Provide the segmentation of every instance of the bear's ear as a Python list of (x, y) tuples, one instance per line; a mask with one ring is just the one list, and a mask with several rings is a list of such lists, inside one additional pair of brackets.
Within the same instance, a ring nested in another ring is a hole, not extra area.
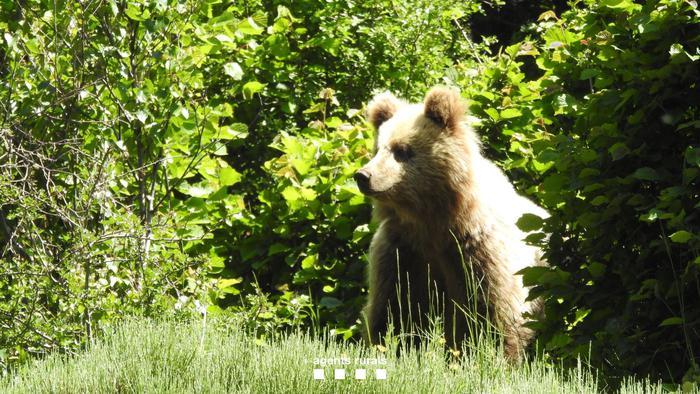
[(391, 118), (403, 103), (390, 92), (382, 92), (384, 93), (377, 94), (369, 103), (367, 107), (367, 119), (377, 130), (385, 122)]
[(465, 105), (460, 95), (456, 90), (445, 87), (433, 87), (426, 95), (424, 103), (425, 109), (425, 116), (432, 120), (442, 127), (452, 130), (461, 122), (465, 115)]

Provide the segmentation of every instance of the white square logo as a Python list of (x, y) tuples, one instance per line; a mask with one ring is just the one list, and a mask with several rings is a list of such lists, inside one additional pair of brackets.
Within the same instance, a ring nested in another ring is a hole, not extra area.
[(386, 380), (387, 378), (387, 370), (385, 369), (379, 369), (375, 370), (375, 375), (377, 380)]
[(355, 379), (359, 380), (363, 380), (366, 379), (366, 370), (364, 369), (356, 369), (355, 372)]
[(335, 369), (334, 372), (334, 376), (336, 380), (340, 380), (345, 379), (345, 369)]
[(323, 380), (325, 379), (324, 374), (324, 370), (322, 369), (314, 369), (313, 372), (313, 376), (315, 380)]

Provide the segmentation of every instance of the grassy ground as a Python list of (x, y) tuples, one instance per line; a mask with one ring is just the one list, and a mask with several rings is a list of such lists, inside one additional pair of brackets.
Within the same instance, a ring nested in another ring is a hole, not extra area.
[[(369, 351), (362, 346), (338, 344), (334, 342), (315, 339), (305, 334), (288, 335), (275, 340), (259, 341), (230, 325), (200, 321), (185, 323), (134, 320), (109, 330), (106, 335), (83, 354), (70, 358), (55, 356), (33, 363), (0, 381), (0, 392), (19, 393), (314, 393), (584, 393), (600, 391), (591, 372), (580, 368), (563, 375), (561, 370), (541, 362), (528, 362), (516, 367), (508, 366), (491, 346), (481, 346), (457, 363), (447, 361), (440, 344), (426, 346), (419, 352), (403, 353), (397, 358), (392, 351)], [(662, 392), (660, 387), (643, 382), (625, 384), (622, 393)], [(345, 368), (347, 375), (343, 381), (333, 379), (334, 368)], [(313, 369), (324, 369), (325, 380), (314, 380)], [(355, 369), (366, 369), (366, 380), (355, 380)], [(375, 369), (387, 369), (387, 380), (377, 380)], [(377, 366), (360, 364), (377, 362), (385, 357), (386, 364)], [(321, 360), (333, 365), (320, 366)]]

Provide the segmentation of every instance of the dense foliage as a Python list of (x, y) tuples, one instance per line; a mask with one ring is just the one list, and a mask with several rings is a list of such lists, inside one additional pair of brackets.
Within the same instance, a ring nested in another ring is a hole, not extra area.
[(545, 12), (518, 30), (519, 42), (498, 44), (493, 38), (470, 39), (470, 20), (482, 11), (479, 2), (303, 0), (292, 7), (276, 1), (212, 1), (0, 2), (0, 365), (50, 350), (73, 351), (102, 323), (128, 313), (160, 314), (173, 309), (218, 313), (239, 311), (261, 336), (285, 326), (330, 326), (345, 339), (353, 337), (363, 297), (365, 257), (371, 231), (369, 206), (350, 178), (369, 157), (373, 138), (362, 118), (362, 107), (375, 91), (388, 89), (415, 101), (434, 83), (461, 87), (484, 143), (485, 152), (505, 169), (518, 188), (552, 212), (551, 219), (524, 217), (519, 224), (537, 232), (530, 240), (544, 246), (553, 267), (525, 270), (524, 279), (546, 302), (546, 320), (536, 323), (547, 356), (573, 362), (581, 355), (613, 376), (643, 372), (675, 382), (697, 380), (700, 309), (697, 208), (700, 148), (697, 136), (700, 15), (694, 2), (674, 0), (579, 2), (565, 13)]
[(406, 95), (418, 95), (439, 79), (455, 57), (467, 57), (468, 42), (458, 22), (479, 8), (471, 2), (457, 8), (438, 2), (401, 3), (378, 1), (354, 4), (343, 1), (306, 1), (293, 10), (273, 2), (149, 2), (4, 1), (0, 10), (2, 98), (0, 132), (0, 225), (2, 245), (0, 280), (0, 361), (3, 365), (51, 350), (70, 351), (88, 339), (100, 322), (133, 312), (157, 314), (173, 308), (217, 312), (227, 307), (243, 311), (261, 335), (287, 325), (333, 323), (342, 328), (354, 325), (362, 299), (364, 258), (368, 242), (369, 207), (349, 178), (371, 149), (371, 138), (359, 111), (373, 90), (390, 86)]
[[(609, 368), (608, 374), (649, 373), (671, 380), (698, 381), (697, 352), (700, 347), (700, 303), (698, 240), (698, 140), (700, 89), (700, 14), (694, 2), (650, 1), (643, 4), (617, 0), (592, 3), (559, 17), (545, 14), (536, 29), (542, 31), (535, 62), (544, 75), (528, 85), (518, 84), (510, 88), (519, 96), (517, 109), (542, 137), (535, 141), (512, 141), (509, 150), (524, 152), (533, 169), (543, 176), (542, 184), (534, 186), (534, 192), (554, 215), (543, 227), (553, 235), (545, 241), (555, 270), (530, 269), (523, 278), (537, 287), (534, 294), (547, 296), (547, 319), (540, 324), (546, 349), (554, 356), (590, 356), (593, 364)], [(512, 127), (516, 134), (528, 129), (525, 125)]]

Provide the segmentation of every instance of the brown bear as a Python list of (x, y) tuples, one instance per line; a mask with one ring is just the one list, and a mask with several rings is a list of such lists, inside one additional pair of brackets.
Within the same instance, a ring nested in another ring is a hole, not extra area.
[(372, 199), (378, 228), (371, 242), (368, 268), (369, 298), (362, 314), (365, 327), (365, 338), (372, 343), (380, 343), (391, 320), (397, 332), (412, 331), (406, 327), (426, 327), (428, 311), (437, 303), (444, 314), (445, 340), (457, 349), (468, 334), (468, 323), (464, 311), (469, 308), (470, 277), (479, 282), (481, 304), (490, 320), (502, 333), (506, 357), (517, 360), (533, 336), (533, 331), (522, 324), (527, 321), (523, 314), (539, 314), (542, 303), (527, 300), (528, 290), (516, 272), (528, 266), (545, 264), (540, 250), (523, 242), (525, 235), (515, 224), (525, 212), (547, 218), (547, 212), (516, 192), (502, 171), (482, 155), (477, 135), (465, 122), (465, 107), (459, 93), (451, 89), (436, 87), (429, 91), (422, 104), (409, 104), (387, 92), (375, 96), (367, 106), (368, 119), (377, 131), (374, 158), (354, 175), (360, 190)]

